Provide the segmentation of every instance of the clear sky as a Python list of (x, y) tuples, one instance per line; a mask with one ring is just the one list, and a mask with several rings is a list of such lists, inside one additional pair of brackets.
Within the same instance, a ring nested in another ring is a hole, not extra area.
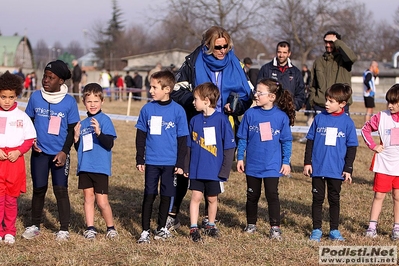
[[(111, 0), (69, 0), (65, 1), (43, 0), (30, 1), (22, 0), (4, 0), (0, 9), (0, 31), (4, 37), (16, 34), (23, 36), (25, 32), (34, 48), (41, 38), (51, 47), (58, 40), (66, 47), (71, 41), (78, 41), (84, 49), (84, 30), (90, 30), (96, 22), (103, 22), (104, 25), (111, 17), (112, 11)], [(127, 27), (138, 21), (140, 26), (146, 23), (150, 24), (157, 18), (157, 14), (163, 13), (165, 9), (161, 7), (166, 4), (167, 0), (152, 0), (148, 1), (138, 0), (118, 0), (118, 4), (123, 13), (123, 18)], [(393, 15), (399, 4), (398, 0), (358, 0), (358, 2), (366, 4), (369, 11), (373, 12), (375, 21), (385, 20), (391, 24), (393, 20)], [(87, 43), (91, 42), (87, 38)]]

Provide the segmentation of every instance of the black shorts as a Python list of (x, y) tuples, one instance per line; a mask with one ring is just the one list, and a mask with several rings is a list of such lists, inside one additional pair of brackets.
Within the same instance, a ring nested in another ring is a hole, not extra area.
[(364, 97), (364, 103), (366, 108), (374, 108), (375, 106), (375, 102), (374, 97)]
[(109, 179), (108, 175), (96, 173), (82, 172), (80, 172), (79, 175), (78, 185), (78, 189), (81, 189), (94, 188), (94, 192), (98, 194), (108, 194), (108, 187)]
[(205, 194), (205, 195), (214, 196), (224, 192), (224, 186), (223, 182), (209, 180), (189, 179), (189, 189), (192, 190), (199, 191)]

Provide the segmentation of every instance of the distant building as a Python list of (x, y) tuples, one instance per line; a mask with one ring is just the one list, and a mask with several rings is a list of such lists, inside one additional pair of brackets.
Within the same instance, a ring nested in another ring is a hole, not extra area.
[(0, 36), (0, 72), (4, 72), (6, 70), (12, 70), (16, 68), (21, 68), (25, 70), (30, 71), (34, 69), (34, 64), (32, 48), (30, 42), (28, 38), (24, 36)]
[(102, 62), (100, 60), (95, 54), (94, 52), (90, 52), (77, 59), (80, 67), (84, 70), (88, 71), (95, 70), (97, 67), (101, 66)]

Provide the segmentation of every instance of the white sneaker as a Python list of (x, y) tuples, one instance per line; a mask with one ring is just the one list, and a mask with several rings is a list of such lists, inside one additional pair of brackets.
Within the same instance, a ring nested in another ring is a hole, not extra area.
[(61, 230), (57, 232), (56, 235), (56, 240), (59, 241), (67, 241), (69, 238), (69, 232), (67, 231), (63, 231)]
[(9, 244), (14, 244), (15, 242), (15, 238), (14, 236), (10, 234), (6, 234), (4, 238), (4, 243)]
[(150, 243), (150, 232), (147, 230), (143, 230), (143, 232), (142, 232), (140, 237), (138, 241), (137, 241), (139, 244), (144, 243)]
[(112, 240), (113, 240), (117, 239), (119, 235), (117, 231), (114, 229), (109, 229), (111, 230), (107, 230), (106, 238)]
[(171, 234), (167, 228), (163, 227), (159, 230), (160, 231), (155, 230), (154, 235), (154, 239), (157, 240), (161, 240), (159, 239), (165, 240), (165, 239), (173, 237), (173, 235)]
[(34, 225), (31, 226), (26, 228), (23, 234), (22, 235), (23, 238), (28, 239), (32, 239), (36, 237), (40, 234), (40, 231), (38, 227)]

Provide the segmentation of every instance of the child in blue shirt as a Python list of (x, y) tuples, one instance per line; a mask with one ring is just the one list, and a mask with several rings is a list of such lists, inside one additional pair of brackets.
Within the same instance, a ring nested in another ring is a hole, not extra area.
[(217, 210), (217, 197), (223, 190), (223, 182), (228, 179), (234, 156), (235, 146), (235, 137), (230, 123), (226, 115), (215, 110), (220, 94), (218, 87), (209, 81), (196, 87), (193, 93), (194, 99), (193, 103), (196, 110), (201, 113), (192, 118), (189, 125), (189, 131), (190, 133), (187, 144), (187, 159), (185, 169), (185, 176), (189, 178), (189, 189), (193, 191), (190, 204), (190, 237), (195, 242), (200, 241), (200, 236), (197, 223), (199, 214), (199, 207), (204, 194), (207, 195), (206, 199), (209, 203), (208, 208), (208, 221), (204, 233), (212, 237), (218, 237), (218, 229), (216, 228), (215, 221)]
[(136, 139), (136, 159), (137, 169), (141, 172), (145, 172), (145, 185), (142, 209), (142, 224), (143, 230), (137, 243), (150, 243), (150, 222), (153, 203), (158, 193), (158, 184), (160, 179), (161, 184), (160, 189), (160, 203), (158, 215), (158, 226), (155, 232), (154, 239), (165, 239), (172, 236), (168, 229), (165, 227), (168, 214), (171, 197), (175, 196), (174, 174), (183, 174), (184, 159), (186, 154), (188, 129), (185, 111), (182, 107), (170, 98), (170, 94), (174, 87), (175, 83), (174, 75), (169, 71), (160, 71), (152, 74), (150, 81), (150, 93), (153, 100), (142, 107), (136, 126), (137, 130)]
[(79, 177), (78, 189), (83, 189), (84, 197), (84, 201), (85, 219), (87, 227), (83, 234), (86, 239), (95, 239), (97, 232), (94, 226), (95, 202), (96, 202), (105, 221), (107, 228), (106, 238), (111, 239), (117, 238), (118, 234), (114, 227), (112, 212), (108, 198), (108, 189), (109, 177), (111, 173), (112, 154), (111, 150), (114, 144), (114, 139), (116, 139), (116, 134), (115, 129), (111, 120), (107, 115), (102, 112), (101, 108), (104, 101), (103, 89), (98, 83), (88, 83), (83, 90), (83, 102), (86, 108), (88, 117), (78, 123), (75, 127), (74, 141), (78, 159), (77, 173)]
[(340, 210), (340, 194), (342, 182), (347, 180), (350, 184), (352, 180), (353, 163), (355, 158), (358, 142), (355, 125), (352, 119), (345, 113), (344, 108), (352, 94), (352, 89), (348, 84), (336, 83), (326, 90), (325, 97), (326, 97), (325, 110), (316, 116), (306, 136), (307, 140), (305, 154), (303, 175), (312, 177), (312, 210), (313, 230), (310, 236), (310, 240), (320, 242), (322, 235), (322, 207), (325, 197), (326, 185), (327, 185), (330, 219), (330, 229), (329, 236), (330, 240), (345, 241), (338, 229)]
[[(254, 93), (256, 106), (246, 111), (240, 125), (237, 134), (238, 140), (237, 163), (237, 168), (238, 172), (246, 174), (247, 188), (247, 200), (246, 205), (247, 225), (244, 230), (246, 233), (253, 233), (257, 230), (256, 226), (258, 209), (258, 203), (261, 193), (262, 180), (264, 184), (266, 199), (267, 198), (270, 223), (271, 228), (269, 232), (271, 239), (281, 240), (280, 219), (280, 204), (278, 194), (279, 177), (290, 173), (290, 162), (292, 146), (292, 137), (290, 125), (293, 125), (295, 117), (295, 106), (291, 95), (288, 91), (283, 89), (281, 84), (272, 79), (262, 79), (259, 82)], [(244, 167), (244, 151), (246, 156), (246, 164)]]

